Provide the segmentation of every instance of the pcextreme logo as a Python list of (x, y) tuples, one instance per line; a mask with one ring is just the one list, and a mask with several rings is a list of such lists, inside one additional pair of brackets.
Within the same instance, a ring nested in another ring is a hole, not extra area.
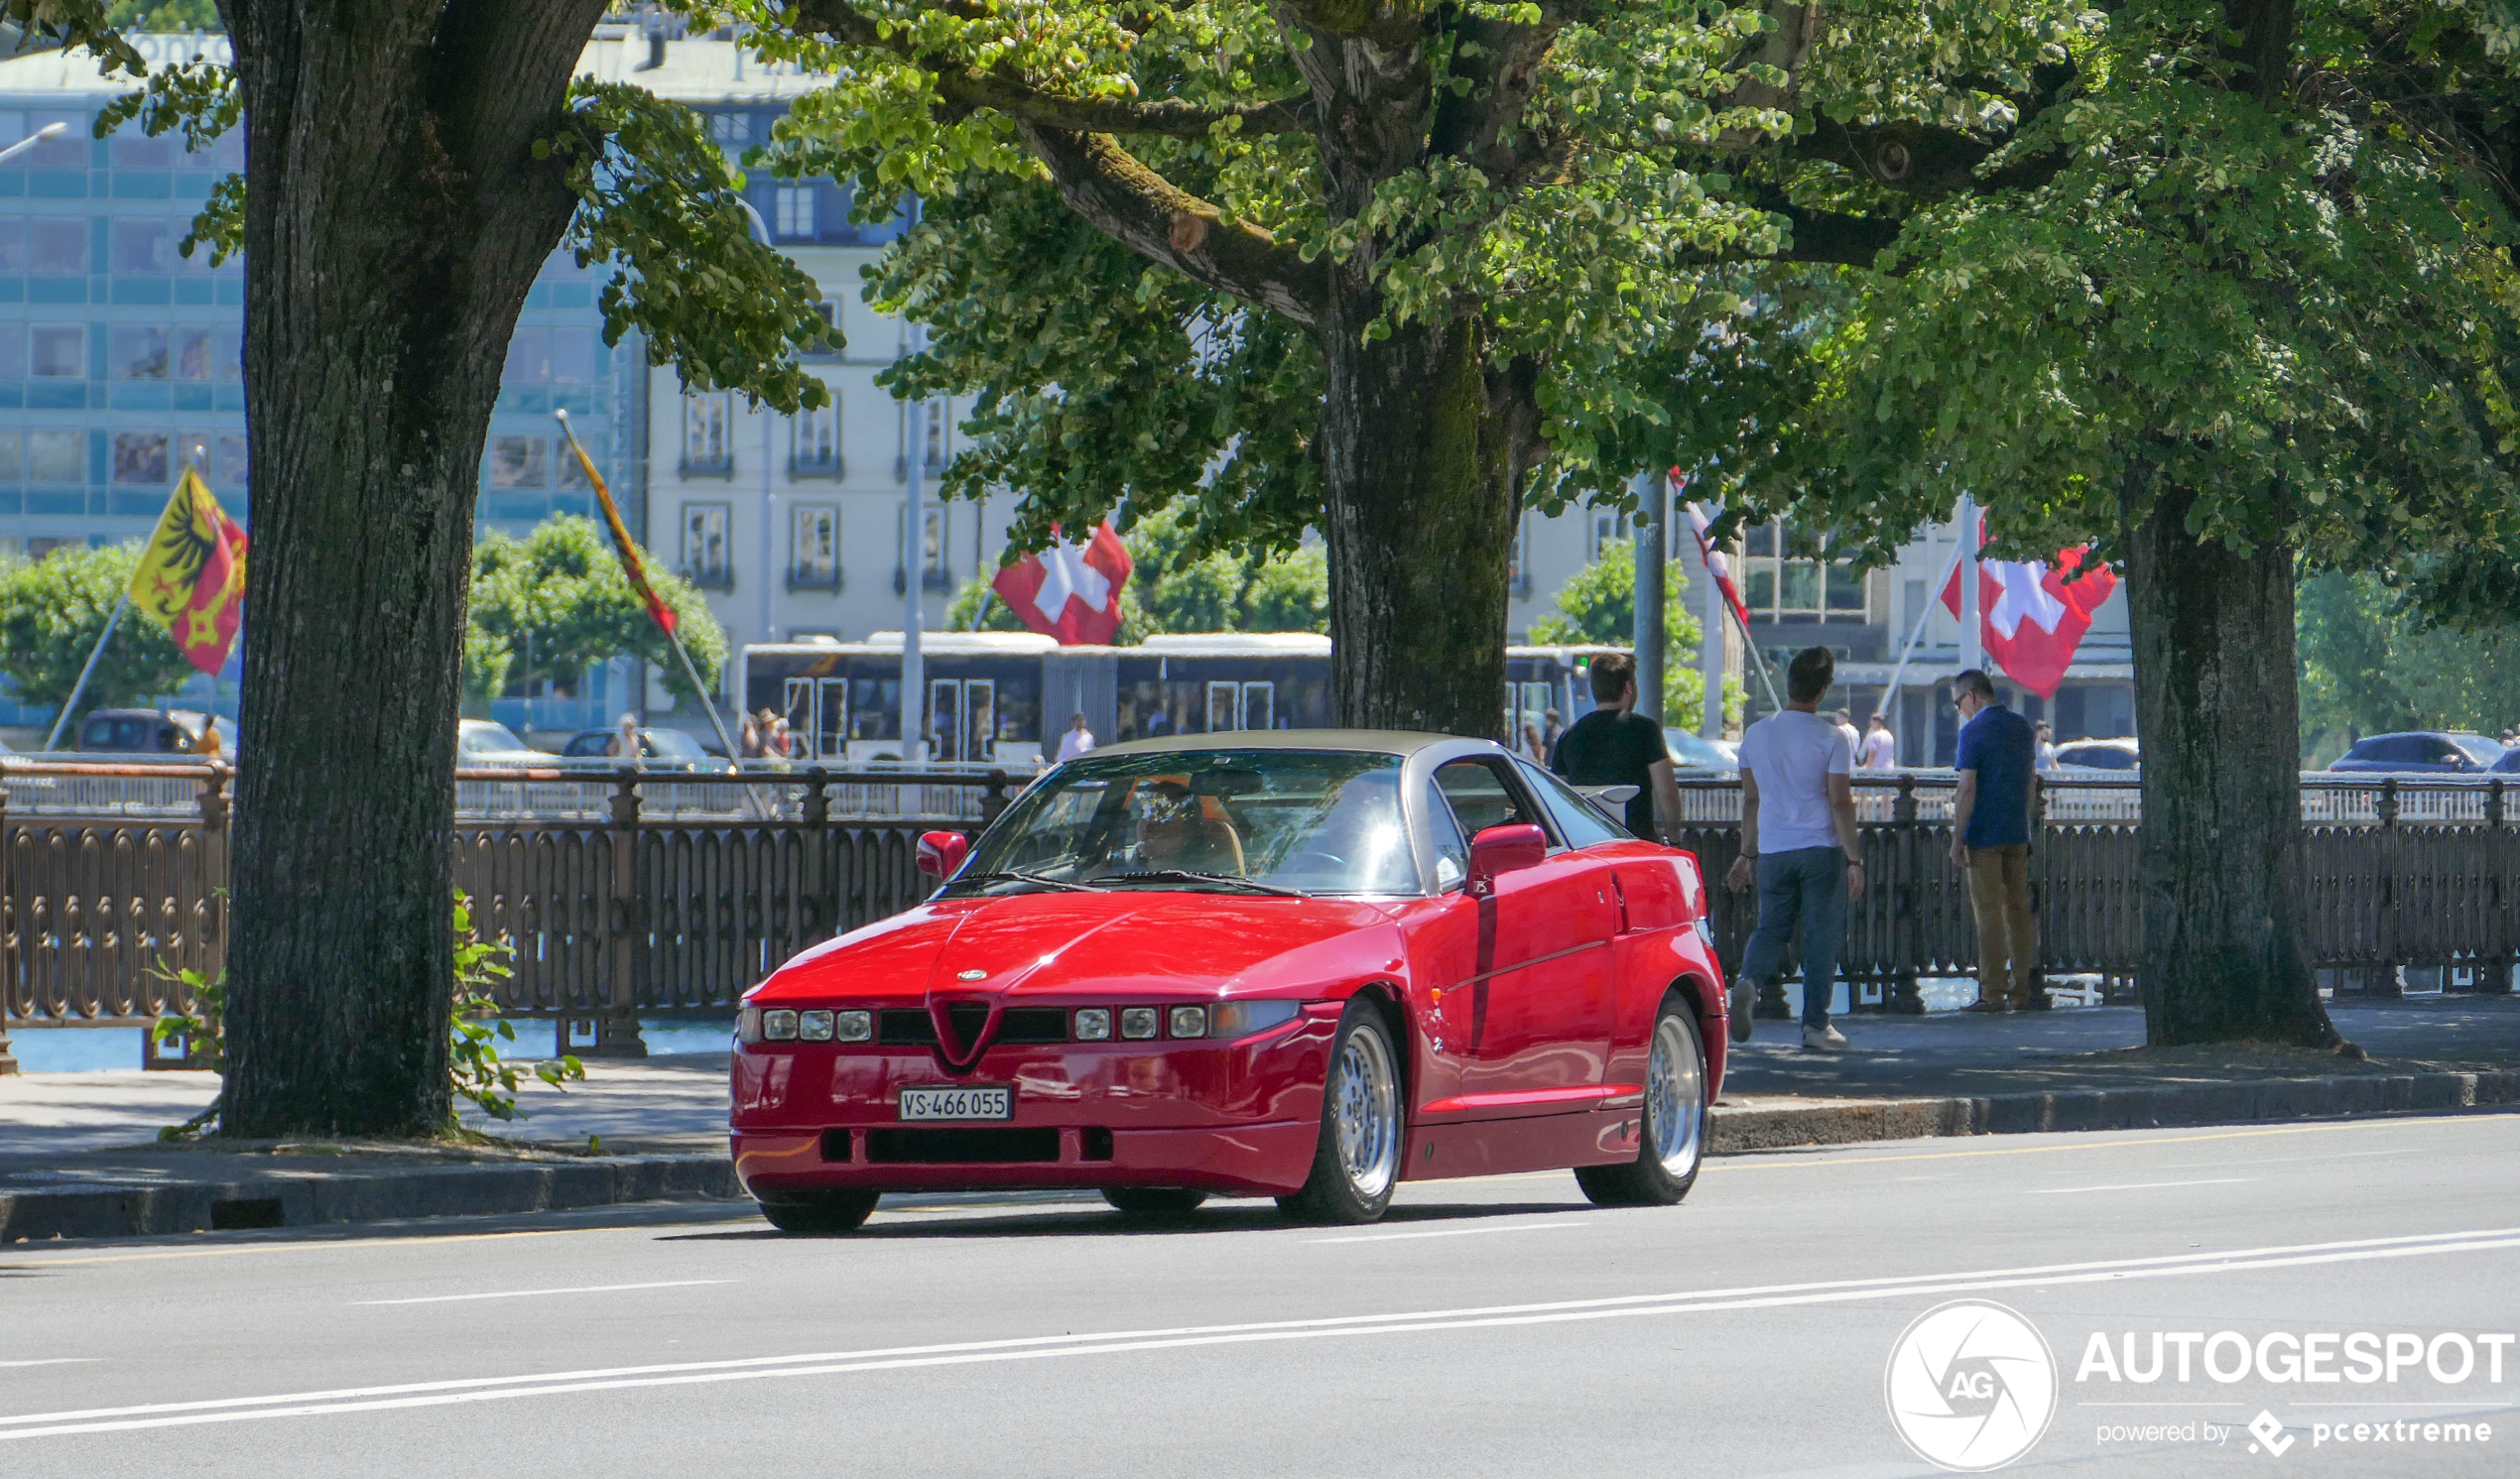
[(1891, 1419), (1904, 1441), (1926, 1461), (1953, 1471), (1976, 1472), (2002, 1467), (2028, 1452), (2045, 1434), (2059, 1404), (2059, 1372), (2045, 1338), (2018, 1312), (1997, 1303), (1970, 1299), (1944, 1303), (1917, 1317), (1895, 1342), (1885, 1374), (1885, 1396)]

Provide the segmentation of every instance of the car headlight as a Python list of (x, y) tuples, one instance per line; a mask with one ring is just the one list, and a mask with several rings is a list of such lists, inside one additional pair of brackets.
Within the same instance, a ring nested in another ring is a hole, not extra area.
[(863, 1043), (871, 1040), (873, 1028), (871, 1012), (862, 1010), (835, 1012), (834, 1016), (834, 1038), (843, 1043)]
[(1075, 1041), (1084, 1042), (1107, 1041), (1111, 1036), (1112, 1028), (1111, 1011), (1106, 1008), (1085, 1008), (1074, 1011), (1072, 1022), (1072, 1035)]
[(772, 1042), (785, 1042), (794, 1041), (798, 1038), (800, 1025), (798, 1011), (785, 1009), (772, 1009), (762, 1014), (764, 1040)]
[(1210, 1037), (1222, 1040), (1238, 1039), (1279, 1026), (1295, 1018), (1301, 1012), (1301, 1003), (1293, 1000), (1257, 1000), (1224, 1003), (1211, 1013)]
[(1154, 1006), (1123, 1008), (1120, 1015), (1120, 1036), (1127, 1040), (1150, 1040), (1157, 1036), (1160, 1018), (1159, 1010)]
[(1199, 1039), (1207, 1036), (1208, 1016), (1206, 1007), (1194, 1005), (1174, 1006), (1169, 1012), (1168, 1031), (1170, 1037), (1176, 1039)]
[(829, 1042), (833, 1035), (833, 1013), (828, 1010), (808, 1010), (799, 1014), (798, 1038), (805, 1042)]

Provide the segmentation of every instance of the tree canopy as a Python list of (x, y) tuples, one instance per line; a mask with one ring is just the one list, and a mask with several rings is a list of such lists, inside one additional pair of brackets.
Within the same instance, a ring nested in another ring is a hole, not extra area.
[[(1536, 621), (1529, 631), (1534, 644), (1593, 644), (1633, 647), (1635, 636), (1635, 556), (1633, 540), (1604, 541), (1594, 561), (1572, 577), (1555, 599), (1559, 614)], [(1702, 629), (1682, 598), (1689, 582), (1677, 562), (1665, 563), (1665, 666), (1660, 716), (1665, 724), (1696, 730), (1701, 720), (1704, 691), (1703, 676), (1695, 660)], [(1725, 694), (1727, 708), (1738, 709), (1739, 693)]]
[(2470, 729), (2491, 735), (2520, 721), (2520, 630), (2452, 628), (2388, 588), (2375, 576), (2332, 571), (2304, 582), (2297, 609), (2302, 687), (2301, 750), (2306, 765), (2319, 766), (2337, 757), (2357, 735), (2412, 729)]
[[(0, 560), (0, 667), (24, 704), (57, 708), (65, 702), (139, 561), (140, 547), (129, 545), (59, 549), (39, 561)], [(163, 628), (136, 612), (124, 613), (81, 697), (81, 712), (135, 703), (144, 698), (172, 693), (185, 684), (196, 671)]]
[[(669, 643), (629, 584), (603, 528), (592, 519), (563, 515), (539, 525), (523, 541), (493, 530), (475, 544), (469, 619), (476, 641), (466, 648), (466, 695), (485, 702), (516, 678), (573, 680), (591, 667), (625, 655), (662, 668), (669, 690), (683, 703), (699, 702)], [(650, 557), (645, 560), (651, 584), (677, 615), (678, 631), (703, 682), (715, 687), (729, 653), (728, 640), (697, 590)]]

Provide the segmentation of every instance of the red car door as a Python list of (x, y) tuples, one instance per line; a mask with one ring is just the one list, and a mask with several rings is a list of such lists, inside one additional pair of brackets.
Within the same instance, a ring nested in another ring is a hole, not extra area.
[(1445, 963), (1438, 1022), (1446, 1049), (1459, 1068), (1456, 1092), (1428, 1106), (1431, 1113), (1473, 1119), (1552, 1113), (1589, 1107), (1602, 1078), (1611, 1008), (1609, 949), (1614, 918), (1607, 873), (1594, 859), (1565, 846), (1563, 834), (1503, 759), (1475, 758), (1447, 764), (1435, 773), (1439, 793), (1467, 837), (1491, 825), (1533, 821), (1550, 834), (1553, 850), (1541, 864), (1501, 875), (1487, 896), (1454, 895), (1443, 930), (1455, 948), (1436, 952)]

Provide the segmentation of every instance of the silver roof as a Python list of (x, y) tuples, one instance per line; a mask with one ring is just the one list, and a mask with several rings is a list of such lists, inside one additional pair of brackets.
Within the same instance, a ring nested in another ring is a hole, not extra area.
[(1093, 756), (1177, 753), (1195, 753), (1227, 750), (1346, 751), (1386, 754), (1405, 757), (1442, 746), (1465, 746), (1501, 750), (1493, 741), (1430, 732), (1352, 729), (1281, 729), (1219, 732), (1131, 741), (1096, 747)]

